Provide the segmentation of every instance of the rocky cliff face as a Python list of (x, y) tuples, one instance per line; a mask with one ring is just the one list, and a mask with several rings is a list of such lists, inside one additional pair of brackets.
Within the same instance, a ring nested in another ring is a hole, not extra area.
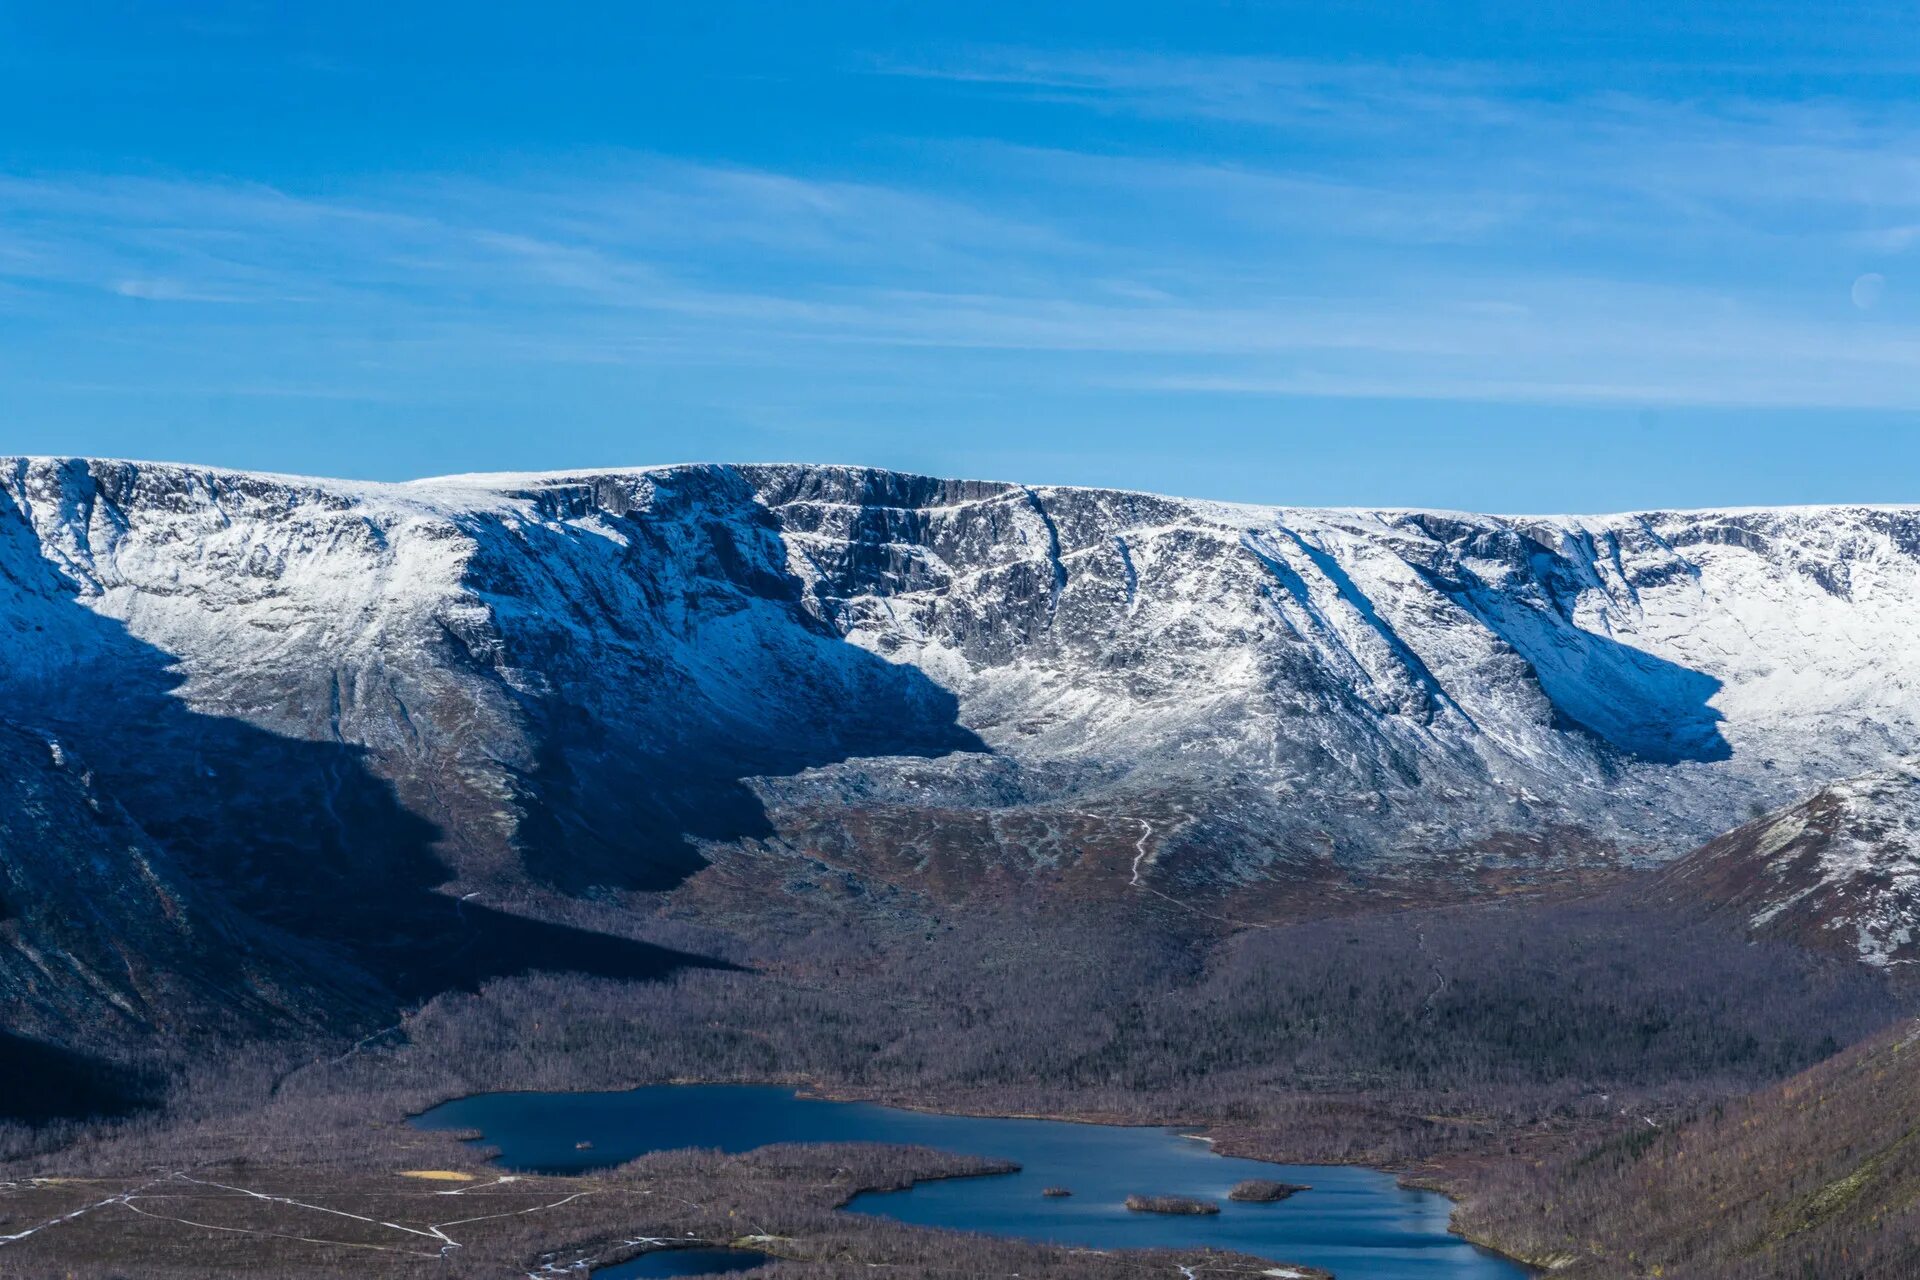
[(944, 856), (1057, 867), (1105, 838), (1118, 875), (1235, 884), (1314, 867), (1416, 869), (1438, 853), (1480, 862), (1671, 857), (1762, 805), (1920, 749), (1920, 511), (1828, 508), (1540, 518), (1241, 507), (1128, 493), (952, 481), (833, 467), (709, 467), (356, 484), (119, 462), (32, 459), (0, 463), (0, 685), (17, 717), (75, 740), (142, 826), (274, 909), (288, 873), (305, 885), (492, 891), (531, 880), (572, 892), (597, 884), (671, 886), (713, 842), (840, 850), (877, 814), (891, 844), (930, 815), (1060, 817)]
[(1920, 526), (1911, 510), (1824, 508), (1533, 519), (1413, 512), (1332, 512), (1219, 506), (1132, 494), (919, 482), (870, 473), (779, 468), (748, 471), (781, 524), (812, 607), (856, 643), (923, 668), (960, 696), (963, 721), (1032, 778), (1066, 773), (1081, 805), (1193, 825), (1209, 815), (1208, 853), (1179, 859), (1190, 874), (1257, 877), (1276, 859), (1323, 852), (1342, 862), (1374, 863), (1453, 850), (1579, 859), (1606, 851), (1664, 857), (1735, 821), (1748, 807), (1883, 760), (1916, 737), (1916, 651), (1902, 639), (1913, 614)]

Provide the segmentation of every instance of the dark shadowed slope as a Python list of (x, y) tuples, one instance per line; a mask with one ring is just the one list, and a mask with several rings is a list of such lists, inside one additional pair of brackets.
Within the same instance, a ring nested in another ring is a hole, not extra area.
[(133, 821), (71, 741), (0, 722), (0, 974), (0, 1027), (79, 1045), (111, 1044), (131, 1036), (178, 1034), (193, 1028), (243, 1030), (277, 1022), (318, 1027), (365, 1012), (377, 1002), (371, 984), (357, 975), (328, 976), (338, 963), (250, 922), (182, 868), (176, 857)]
[[(389, 1019), (396, 1008), (438, 992), (540, 967), (620, 977), (656, 977), (701, 959), (646, 944), (535, 920), (435, 892), (448, 878), (432, 825), (401, 806), (390, 782), (369, 771), (366, 749), (334, 739), (301, 740), (260, 728), (242, 716), (203, 714), (182, 697), (176, 660), (80, 602), (72, 585), (15, 558), (13, 589), (0, 604), (16, 640), (0, 656), (0, 689), (13, 722), (0, 727), (0, 1029), (72, 1049), (113, 1048), (272, 1032), (337, 1031)], [(0, 511), (0, 538), (19, 533)]]
[(100, 1056), (90, 1055), (0, 1030), (0, 1079), (6, 1082), (0, 1093), (0, 1121), (22, 1121), (30, 1124), (57, 1119), (80, 1119), (121, 1114), (156, 1101), (161, 1091), (158, 1075)]
[[(777, 523), (738, 474), (721, 468), (692, 468), (644, 480), (593, 478), (501, 489), (507, 500), (528, 504), (528, 518), (459, 520), (474, 547), (460, 582), (485, 615), (448, 665), (496, 691), (511, 736), (527, 743), (530, 759), (511, 770), (516, 851), (529, 876), (573, 893), (595, 884), (667, 889), (702, 865), (701, 843), (771, 838), (775, 833), (751, 781), (866, 757), (921, 759), (985, 750), (977, 737), (959, 725), (956, 698), (915, 666), (890, 662), (848, 641), (807, 609)], [(452, 816), (462, 825), (495, 817), (483, 811)]]

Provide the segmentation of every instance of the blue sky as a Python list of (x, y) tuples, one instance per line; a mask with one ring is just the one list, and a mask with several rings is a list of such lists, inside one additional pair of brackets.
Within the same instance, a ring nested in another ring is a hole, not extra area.
[(370, 478), (707, 459), (845, 461), (1039, 482), (1110, 484), (1238, 499), (1542, 511), (1797, 501), (1920, 501), (1920, 24), (1897, 5), (1557, 3), (901, 3), (498, 4), (0, 3), (0, 452), (117, 454)]

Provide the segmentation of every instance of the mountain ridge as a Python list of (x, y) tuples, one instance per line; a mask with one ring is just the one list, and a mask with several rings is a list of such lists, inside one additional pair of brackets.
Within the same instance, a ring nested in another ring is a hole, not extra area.
[(1677, 856), (1745, 815), (1920, 748), (1920, 666), (1903, 640), (1920, 619), (1920, 507), (1842, 506), (1543, 518), (1233, 505), (1111, 490), (949, 480), (869, 468), (715, 464), (360, 483), (108, 459), (0, 460), (0, 617), (22, 637), (0, 665), (0, 682), (56, 701), (75, 654), (138, 643), (150, 679), (166, 670), (189, 705), (288, 737), (347, 746), (435, 828), (451, 882), (523, 879), (671, 883), (716, 842), (770, 841), (793, 852), (845, 843), (844, 816), (1023, 811), (1051, 820), (1061, 837), (1044, 848), (975, 847), (956, 856), (1036, 872), (1093, 856), (1069, 815), (1107, 814), (1106, 844), (1141, 873), (1206, 889), (1395, 865), (1418, 872), (1436, 856), (1511, 867)]
[(1608, 522), (1655, 516), (1810, 514), (1855, 511), (1920, 514), (1920, 503), (1850, 501), (1633, 507), (1591, 511), (1485, 511), (1468, 508), (1416, 505), (1293, 503), (1224, 499), (1123, 486), (1021, 481), (979, 476), (953, 476), (859, 463), (788, 460), (744, 462), (686, 461), (541, 469), (443, 473), (395, 480), (331, 476), (153, 458), (79, 454), (0, 454), (0, 469), (20, 464), (95, 464), (159, 469), (296, 484), (347, 492), (353, 489), (429, 491), (436, 486), (509, 492), (533, 484), (579, 482), (701, 469), (730, 469), (744, 471), (802, 471), (883, 475), (911, 481), (1150, 498), (1193, 505), (1256, 512), (1397, 516), (1473, 517), (1506, 521), (1569, 522)]

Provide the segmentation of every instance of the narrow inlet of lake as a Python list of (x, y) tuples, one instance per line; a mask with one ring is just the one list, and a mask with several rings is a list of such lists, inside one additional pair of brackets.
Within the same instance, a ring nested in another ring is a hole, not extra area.
[[(1355, 1167), (1282, 1165), (1215, 1155), (1207, 1145), (1175, 1129), (930, 1114), (875, 1105), (803, 1098), (787, 1087), (683, 1084), (613, 1093), (510, 1093), (479, 1095), (443, 1104), (415, 1120), (424, 1129), (477, 1129), (508, 1170), (578, 1174), (666, 1149), (707, 1148), (736, 1153), (775, 1143), (867, 1142), (916, 1145), (1019, 1162), (1020, 1173), (929, 1182), (905, 1191), (861, 1194), (846, 1209), (914, 1224), (1104, 1249), (1211, 1247), (1324, 1268), (1344, 1280), (1521, 1280), (1524, 1269), (1448, 1234), (1451, 1202), (1437, 1194), (1403, 1188), (1389, 1175)], [(1184, 1196), (1218, 1203), (1218, 1214), (1181, 1216), (1131, 1212), (1124, 1202), (1132, 1194)], [(1247, 1179), (1277, 1180), (1311, 1187), (1276, 1204), (1228, 1201), (1233, 1185)], [(1044, 1196), (1046, 1188), (1067, 1188), (1070, 1196)]]

